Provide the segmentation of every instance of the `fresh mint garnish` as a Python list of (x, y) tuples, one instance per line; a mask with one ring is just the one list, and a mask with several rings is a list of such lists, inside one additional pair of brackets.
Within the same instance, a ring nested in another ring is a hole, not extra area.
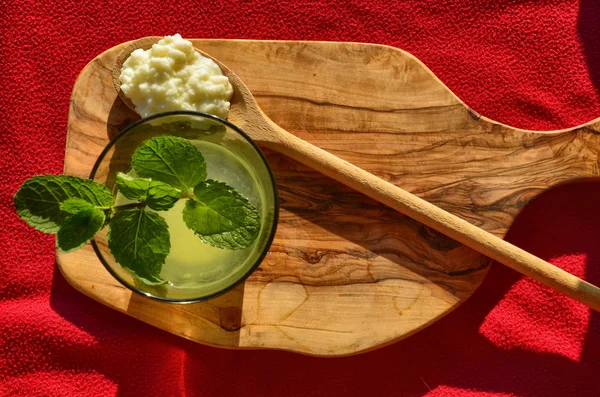
[(143, 142), (136, 150), (133, 155), (132, 162), (132, 167), (139, 176), (159, 181), (164, 182), (185, 192), (194, 187), (199, 183), (206, 179), (206, 164), (203, 156), (194, 145), (187, 140), (182, 138), (171, 136), (159, 136)]
[(119, 172), (116, 180), (119, 191), (127, 198), (133, 200), (138, 200), (147, 204), (150, 208), (158, 211), (167, 210), (175, 205), (179, 199), (181, 194), (181, 190), (173, 187), (164, 182), (156, 181), (146, 178), (135, 178), (123, 173)]
[(257, 237), (260, 229), (260, 218), (257, 209), (233, 188), (225, 183), (213, 180), (205, 180), (207, 175), (204, 157), (192, 143), (182, 138), (171, 136), (159, 136), (142, 143), (133, 154), (132, 168), (139, 177), (133, 177), (123, 173), (117, 173), (116, 181), (119, 192), (134, 203), (115, 205), (113, 194), (103, 185), (91, 180), (65, 175), (35, 176), (24, 182), (13, 198), (18, 215), (30, 225), (43, 232), (57, 234), (57, 246), (61, 251), (70, 252), (83, 246), (108, 223), (108, 245), (116, 261), (135, 276), (137, 286), (140, 282), (155, 286), (166, 284), (159, 276), (171, 247), (169, 230), (166, 222), (159, 214), (152, 211), (163, 211), (172, 208), (179, 199), (188, 198), (182, 214), (184, 222), (204, 242), (218, 248), (229, 249), (241, 249), (249, 247)]
[(257, 209), (231, 187), (224, 183), (212, 180), (207, 180), (197, 185), (194, 190), (195, 198), (187, 200), (183, 213), (185, 224), (198, 235), (202, 241), (218, 248), (233, 249), (240, 249), (249, 247), (256, 238), (260, 227), (260, 219)]
[(113, 197), (110, 191), (103, 185), (91, 180), (67, 175), (47, 175), (45, 176), (35, 176), (27, 180), (21, 187), (14, 197), (14, 202), (18, 215), (31, 226), (45, 233), (56, 234), (65, 220), (70, 214), (66, 211), (61, 210), (61, 204), (69, 198), (79, 198), (101, 209), (109, 209), (113, 202)]
[(129, 271), (149, 284), (161, 284), (166, 282), (159, 277), (162, 266), (170, 250), (170, 237), (167, 224), (161, 216), (141, 208), (117, 210), (111, 219), (109, 224), (108, 245), (116, 261)]
[(81, 247), (86, 243), (93, 238), (96, 233), (101, 230), (104, 225), (106, 217), (105, 213), (101, 210), (95, 207), (91, 206), (76, 213), (66, 218), (59, 230), (57, 236), (57, 244), (60, 250), (64, 252), (71, 252)]

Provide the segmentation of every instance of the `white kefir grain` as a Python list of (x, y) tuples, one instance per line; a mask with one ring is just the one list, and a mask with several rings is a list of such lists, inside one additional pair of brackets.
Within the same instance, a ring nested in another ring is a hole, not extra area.
[(194, 50), (191, 42), (177, 34), (173, 36), (166, 36), (148, 50), (136, 49), (123, 64), (120, 76), (121, 89), (135, 106), (137, 112), (143, 117), (162, 112), (177, 110), (192, 110), (212, 114), (225, 119), (228, 115), (233, 89), (228, 79), (214, 61), (201, 55)]

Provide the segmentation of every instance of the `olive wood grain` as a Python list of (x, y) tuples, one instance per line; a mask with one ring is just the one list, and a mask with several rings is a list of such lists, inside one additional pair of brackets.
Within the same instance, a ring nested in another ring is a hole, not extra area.
[[(517, 267), (533, 260), (526, 254), (500, 240), (524, 204), (552, 185), (598, 174), (598, 121), (568, 130), (544, 133), (519, 130), (482, 118), (462, 103), (419, 61), (399, 49), (367, 44), (193, 40), (194, 45), (222, 61), (244, 80), (274, 123), (264, 117), (253, 101), (233, 104), (230, 119), (264, 145), (321, 171), (468, 244), (493, 257), (504, 244), (500, 259), (508, 259)], [(464, 246), (278, 154), (268, 151), (282, 200), (280, 224), (270, 255), (243, 286), (212, 301), (185, 306), (163, 304), (132, 295), (108, 275), (89, 249), (57, 257), (64, 276), (79, 290), (106, 304), (159, 327), (197, 341), (220, 346), (277, 348), (318, 355), (341, 355), (355, 353), (402, 338), (426, 326), (457, 306), (475, 290), (488, 270), (488, 260)], [(85, 176), (106, 140), (137, 118), (115, 95), (111, 73), (124, 44), (105, 52), (84, 69), (73, 89), (65, 166), (65, 172)], [(586, 283), (575, 278), (561, 287), (563, 272), (540, 260), (540, 267), (560, 276), (538, 271), (557, 287), (575, 290)], [(236, 101), (245, 86), (236, 82)], [(277, 124), (295, 134), (283, 135)]]

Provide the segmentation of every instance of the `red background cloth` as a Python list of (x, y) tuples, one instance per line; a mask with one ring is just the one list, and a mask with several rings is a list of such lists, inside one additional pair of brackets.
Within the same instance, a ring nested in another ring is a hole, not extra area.
[[(534, 129), (556, 129), (578, 125), (600, 116), (600, 2), (596, 0), (501, 0), (389, 1), (355, 0), (337, 4), (324, 0), (215, 2), (172, 1), (166, 4), (125, 1), (48, 1), (6, 0), (0, 2), (0, 69), (2, 76), (0, 99), (0, 228), (0, 395), (47, 396), (179, 395), (196, 396), (246, 395), (251, 396), (383, 395), (408, 396), (600, 396), (600, 315), (500, 265), (494, 265), (482, 286), (464, 305), (434, 325), (405, 340), (376, 351), (349, 358), (322, 359), (275, 351), (231, 351), (202, 346), (163, 332), (98, 304), (71, 288), (55, 268), (54, 238), (34, 231), (18, 219), (12, 207), (12, 197), (19, 185), (33, 174), (60, 173), (62, 169), (69, 96), (78, 73), (95, 55), (116, 44), (143, 36), (180, 33), (185, 37), (327, 40), (372, 42), (398, 46), (417, 56), (468, 105), (485, 116), (513, 126)], [(554, 189), (531, 204), (512, 227), (508, 240), (600, 286), (600, 183), (594, 181)]]

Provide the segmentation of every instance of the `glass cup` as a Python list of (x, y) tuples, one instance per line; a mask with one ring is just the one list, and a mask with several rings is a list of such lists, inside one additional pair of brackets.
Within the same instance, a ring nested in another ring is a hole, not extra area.
[(250, 247), (242, 250), (228, 250), (216, 248), (204, 243), (178, 219), (177, 204), (168, 215), (163, 211), (156, 212), (166, 218), (170, 230), (171, 248), (161, 272), (161, 277), (167, 283), (159, 285), (149, 285), (134, 277), (115, 260), (108, 246), (108, 228), (104, 228), (91, 242), (98, 257), (107, 270), (122, 284), (131, 290), (151, 298), (174, 303), (190, 303), (205, 300), (226, 292), (247, 278), (259, 265), (268, 252), (275, 234), (278, 217), (278, 198), (273, 174), (264, 155), (257, 145), (239, 128), (227, 121), (211, 115), (192, 111), (176, 111), (154, 115), (139, 121), (128, 127), (108, 144), (95, 163), (89, 178), (105, 185), (115, 196), (118, 204), (121, 195), (117, 193), (116, 176), (118, 172), (130, 173), (132, 154), (142, 142), (154, 137), (164, 135), (176, 136), (190, 140), (203, 153), (207, 165), (208, 179), (217, 179), (232, 186), (252, 203), (258, 210), (261, 222), (259, 234)]

